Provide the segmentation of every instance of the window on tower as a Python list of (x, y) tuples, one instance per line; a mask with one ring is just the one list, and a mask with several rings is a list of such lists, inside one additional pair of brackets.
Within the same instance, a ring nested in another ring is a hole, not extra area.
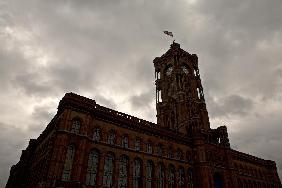
[(196, 70), (194, 70), (194, 76), (197, 76), (198, 75)]
[(159, 70), (155, 72), (155, 77), (156, 79), (160, 79), (160, 71)]
[(156, 95), (157, 102), (162, 102), (162, 95), (161, 90), (157, 90)]
[(202, 98), (201, 97), (200, 89), (198, 87), (197, 89), (198, 99)]

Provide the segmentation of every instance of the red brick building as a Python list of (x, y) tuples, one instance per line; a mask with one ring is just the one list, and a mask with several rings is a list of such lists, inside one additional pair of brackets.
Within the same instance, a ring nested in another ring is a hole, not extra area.
[(197, 55), (189, 53), (181, 49), (179, 44), (173, 43), (168, 51), (163, 55), (154, 59), (156, 82), (156, 92), (157, 124), (128, 115), (99, 105), (93, 100), (71, 93), (67, 93), (60, 102), (56, 115), (37, 139), (31, 139), (27, 149), (23, 151), (19, 162), (11, 168), (10, 175), (6, 188), (30, 188), (49, 187), (82, 188), (107, 187), (186, 188), (281, 188), (281, 183), (278, 176), (275, 162), (262, 159), (231, 149), (228, 137), (227, 128), (223, 126), (211, 130), (198, 67), (198, 60)]

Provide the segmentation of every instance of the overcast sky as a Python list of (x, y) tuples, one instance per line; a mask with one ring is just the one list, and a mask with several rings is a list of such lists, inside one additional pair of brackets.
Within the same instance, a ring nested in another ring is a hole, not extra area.
[(199, 56), (199, 67), (212, 128), (227, 125), (232, 148), (266, 159), (275, 160), (282, 178), (282, 69), (282, 0), (274, 0), (152, 0), (23, 0), (0, 0), (0, 129), (0, 187), (4, 187), (8, 179), (10, 167), (18, 162), (22, 150), (26, 148), (30, 138), (37, 138), (55, 114), (59, 101), (66, 92), (73, 92), (96, 100), (99, 104), (145, 119), (155, 122), (154, 70), (152, 61), (156, 56), (160, 56), (168, 50), (172, 39), (162, 33), (163, 29), (172, 31), (181, 48)]

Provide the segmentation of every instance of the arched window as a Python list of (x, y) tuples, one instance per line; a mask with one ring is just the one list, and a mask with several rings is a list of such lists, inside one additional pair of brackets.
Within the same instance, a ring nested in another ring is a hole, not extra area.
[(146, 150), (148, 154), (149, 152), (151, 155), (153, 151), (152, 150), (152, 145), (151, 141), (149, 141), (146, 146)]
[(176, 158), (176, 159), (181, 160), (183, 159), (183, 152), (179, 149), (177, 149)]
[(151, 188), (152, 186), (152, 182), (154, 171), (154, 167), (153, 162), (149, 160), (148, 162), (147, 160), (146, 169), (146, 188)]
[(196, 70), (194, 68), (194, 72), (193, 70), (194, 74), (194, 76), (197, 76), (198, 74)]
[(199, 100), (200, 98), (201, 100), (201, 92), (199, 88), (197, 88), (197, 92), (198, 96), (197, 94)]
[(179, 175), (178, 180), (178, 187), (180, 188), (184, 188), (185, 182), (185, 172), (183, 167), (180, 167), (178, 171), (178, 177)]
[(175, 170), (174, 166), (170, 164), (168, 168), (168, 187), (170, 188), (174, 188), (175, 186)]
[(157, 177), (158, 175), (157, 180), (157, 188), (164, 188), (165, 184), (164, 179), (165, 181), (165, 174), (164, 167), (162, 163), (159, 163), (157, 173)]
[(67, 149), (67, 151), (65, 161), (64, 167), (62, 175), (62, 181), (66, 181), (70, 180), (71, 171), (74, 158), (75, 152), (75, 147), (73, 145), (69, 145)]
[(98, 170), (99, 160), (99, 154), (98, 150), (92, 150), (89, 155), (87, 171), (86, 180), (86, 184), (88, 185), (92, 185), (92, 186), (96, 185), (96, 179)]
[(188, 185), (188, 188), (193, 188), (193, 172), (192, 168), (189, 168), (187, 174), (188, 172), (188, 179), (187, 177), (188, 181), (187, 179), (188, 183), (187, 181)]
[(114, 162), (114, 158), (112, 154), (108, 154), (105, 159), (104, 169), (103, 182), (103, 187), (111, 188), (113, 185), (113, 178)]
[(114, 130), (110, 130), (108, 136), (108, 144), (114, 145), (115, 143), (115, 131)]
[(160, 157), (161, 156), (163, 155), (163, 145), (162, 144), (158, 144), (157, 149), (157, 153)]
[(80, 131), (81, 124), (80, 120), (76, 119), (72, 121), (72, 125), (71, 132), (74, 133), (78, 134)]
[(141, 188), (142, 186), (142, 163), (141, 159), (136, 159), (134, 160), (133, 173), (133, 188)]
[(99, 142), (101, 138), (101, 129), (100, 128), (96, 128), (94, 131), (93, 138), (94, 141)]
[(141, 149), (141, 139), (140, 138), (136, 138), (135, 143), (135, 149), (136, 151), (140, 151)]
[(128, 157), (124, 155), (122, 155), (120, 159), (119, 168), (119, 175), (118, 184), (118, 188), (125, 188), (127, 187), (128, 177)]
[(167, 156), (169, 157), (167, 158), (173, 158), (174, 156), (172, 147), (170, 146), (168, 150)]
[(124, 135), (122, 138), (121, 145), (123, 148), (128, 148), (128, 135)]

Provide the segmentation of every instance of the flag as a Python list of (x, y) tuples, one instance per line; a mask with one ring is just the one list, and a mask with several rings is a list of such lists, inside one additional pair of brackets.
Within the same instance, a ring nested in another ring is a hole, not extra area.
[(173, 37), (173, 36), (172, 32), (167, 31), (163, 31), (164, 33), (172, 37)]

